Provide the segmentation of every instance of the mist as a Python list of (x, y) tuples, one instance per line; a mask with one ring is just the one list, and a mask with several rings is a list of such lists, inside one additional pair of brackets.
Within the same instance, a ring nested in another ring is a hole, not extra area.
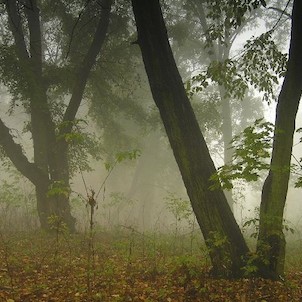
[[(278, 135), (284, 129), (275, 130), (277, 105), (283, 97), (284, 79), (290, 71), (289, 48), (291, 37), (293, 3), (280, 1), (250, 1), (236, 8), (227, 4), (168, 1), (164, 4), (145, 1), (145, 5), (157, 6), (154, 10), (147, 11), (138, 0), (121, 4), (109, 0), (65, 2), (34, 1), (31, 9), (21, 1), (0, 3), (0, 75), (0, 158), (1, 162), (0, 189), (0, 258), (4, 264), (0, 271), (4, 278), (0, 283), (0, 301), (3, 285), (5, 301), (27, 301), (26, 290), (22, 287), (21, 274), (26, 275), (29, 301), (49, 301), (59, 291), (66, 301), (224, 301), (225, 296), (234, 301), (252, 301), (245, 292), (234, 295), (236, 287), (231, 287), (232, 298), (221, 288), (215, 297), (204, 280), (222, 278), (232, 283), (234, 279), (258, 280), (260, 289), (263, 279), (284, 281), (286, 273), (299, 290), (301, 271), (292, 274), (291, 269), (301, 265), (301, 257), (295, 256), (302, 242), (301, 182), (302, 143), (302, 107), (298, 110), (292, 147), (291, 164), (275, 167), (271, 164)], [(286, 196), (285, 205), (276, 200), (264, 200), (274, 189), (268, 190), (269, 177), (280, 170), (290, 173), (288, 191), (285, 183), (279, 184)], [(50, 290), (56, 270), (67, 280), (66, 290)], [(277, 204), (273, 223), (263, 211), (269, 208), (270, 202)], [(282, 284), (280, 289), (286, 297), (297, 297)], [(169, 285), (158, 290), (161, 278), (169, 281)], [(174, 272), (181, 278), (171, 287)], [(39, 289), (34, 290), (34, 274), (41, 276), (35, 279)], [(46, 278), (45, 287), (38, 282), (39, 278)], [(78, 271), (71, 280), (68, 271)], [(263, 248), (265, 240), (270, 249)], [(263, 287), (269, 290), (269, 282)]]

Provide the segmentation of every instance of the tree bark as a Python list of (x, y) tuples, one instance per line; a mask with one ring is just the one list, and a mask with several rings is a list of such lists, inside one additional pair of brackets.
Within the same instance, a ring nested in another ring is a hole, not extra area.
[(158, 0), (132, 0), (133, 9), (138, 33), (138, 43), (141, 49), (144, 62), (154, 100), (159, 110), (176, 160), (178, 165), (194, 211), (209, 250), (215, 276), (228, 278), (241, 276), (245, 257), (248, 251), (246, 244), (225, 197), (221, 189), (213, 191), (208, 188), (211, 184), (210, 178), (216, 170), (186, 93), (171, 50), (159, 2)]
[(276, 114), (273, 149), (269, 174), (265, 181), (262, 192), (260, 212), (260, 223), (257, 249), (260, 275), (269, 278), (277, 279), (284, 274), (285, 246), (285, 239), (283, 231), (283, 216), (288, 188), (288, 184), (290, 173), (290, 167), (293, 141), (293, 137), (295, 130), (295, 120), (301, 96), (302, 86), (302, 6), (302, 2), (295, 0), (293, 5), (291, 37), (287, 70), (278, 100)]

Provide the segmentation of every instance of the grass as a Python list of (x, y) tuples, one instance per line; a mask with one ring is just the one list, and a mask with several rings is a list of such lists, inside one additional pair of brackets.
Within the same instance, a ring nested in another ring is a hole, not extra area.
[(142, 234), (132, 229), (120, 229), (113, 232), (97, 231), (94, 236), (93, 256), (89, 261), (88, 254), (88, 235), (83, 234), (71, 235), (60, 235), (58, 240), (53, 236), (42, 232), (26, 233), (2, 234), (0, 244), (0, 302), (27, 301), (49, 302), (54, 301), (103, 301), (107, 302), (148, 301), (170, 302), (175, 301), (238, 301), (242, 302), (253, 301), (301, 301), (302, 293), (302, 261), (299, 248), (300, 242), (289, 244), (286, 281), (282, 282), (275, 282), (259, 279), (245, 279), (233, 281), (223, 280), (214, 280), (209, 277), (210, 264), (202, 241), (195, 238), (193, 246), (191, 236), (181, 236), (167, 235), (156, 233)]

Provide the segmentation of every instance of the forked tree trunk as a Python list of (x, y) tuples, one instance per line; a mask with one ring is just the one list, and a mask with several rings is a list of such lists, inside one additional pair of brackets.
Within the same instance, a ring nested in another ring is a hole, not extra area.
[(293, 5), (292, 22), (292, 28), (288, 63), (287, 70), (278, 101), (276, 112), (276, 117), (274, 139), (270, 170), (263, 187), (260, 211), (260, 225), (258, 242), (257, 246), (258, 262), (260, 273), (263, 277), (277, 279), (284, 274), (285, 248), (285, 238), (283, 232), (283, 216), (288, 187), (293, 140), (293, 136), (295, 131), (295, 120), (301, 96), (302, 84), (302, 1), (295, 0)]
[[(112, 0), (101, 0), (99, 4), (101, 8), (98, 24), (91, 45), (87, 48), (87, 52), (82, 61), (78, 65), (75, 71), (77, 76), (73, 86), (72, 95), (62, 120), (67, 126), (61, 128), (59, 136), (56, 132), (56, 126), (52, 116), (47, 94), (48, 87), (45, 85), (43, 60), (42, 35), (40, 28), (40, 11), (36, 0), (26, 0), (20, 7), (17, 0), (5, 1), (11, 33), (14, 38), (16, 54), (19, 63), (19, 70), (24, 80), (20, 85), (25, 87), (24, 94), (29, 103), (31, 122), (31, 130), (34, 153), (34, 163), (30, 163), (22, 151), (21, 147), (14, 142), (13, 138), (5, 124), (0, 119), (0, 134), (3, 134), (0, 143), (17, 169), (35, 185), (36, 191), (38, 212), (42, 228), (49, 230), (48, 218), (53, 215), (57, 216), (60, 221), (65, 223), (71, 232), (75, 230), (75, 220), (71, 214), (69, 202), (69, 193), (70, 189), (69, 180), (68, 151), (68, 144), (63, 137), (72, 131), (73, 123), (82, 99), (83, 95), (90, 72), (97, 58), (105, 39), (109, 22)], [(58, 183), (63, 186), (57, 193), (52, 195), (49, 189)], [(26, 16), (26, 22), (22, 21)], [(23, 31), (23, 25), (27, 30)]]
[(245, 257), (248, 251), (246, 244), (225, 197), (221, 189), (213, 191), (209, 189), (211, 183), (209, 179), (216, 170), (186, 93), (171, 50), (159, 2), (158, 0), (132, 0), (133, 7), (138, 33), (138, 43), (141, 49), (144, 62), (154, 100), (159, 110), (176, 160), (195, 214), (208, 247), (213, 267), (213, 272), (216, 276), (228, 278), (241, 276)]

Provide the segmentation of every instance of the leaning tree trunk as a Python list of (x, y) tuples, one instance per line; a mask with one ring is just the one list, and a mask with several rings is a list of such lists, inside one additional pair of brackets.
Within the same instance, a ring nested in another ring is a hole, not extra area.
[(138, 35), (137, 43), (140, 47), (154, 100), (159, 110), (176, 160), (178, 165), (194, 211), (208, 247), (213, 266), (213, 273), (217, 276), (229, 278), (241, 276), (245, 256), (248, 251), (246, 244), (225, 197), (222, 190), (210, 190), (211, 181), (209, 179), (216, 170), (187, 96), (170, 47), (160, 5), (158, 0), (132, 0)]
[(276, 112), (276, 117), (274, 139), (270, 170), (263, 187), (260, 211), (260, 222), (259, 235), (257, 247), (259, 272), (263, 277), (276, 279), (284, 274), (285, 246), (285, 238), (283, 232), (283, 215), (288, 188), (288, 184), (290, 173), (290, 166), (296, 115), (301, 97), (302, 83), (302, 1), (296, 0), (293, 5), (292, 24), (292, 28), (288, 63), (287, 70), (278, 101)]

